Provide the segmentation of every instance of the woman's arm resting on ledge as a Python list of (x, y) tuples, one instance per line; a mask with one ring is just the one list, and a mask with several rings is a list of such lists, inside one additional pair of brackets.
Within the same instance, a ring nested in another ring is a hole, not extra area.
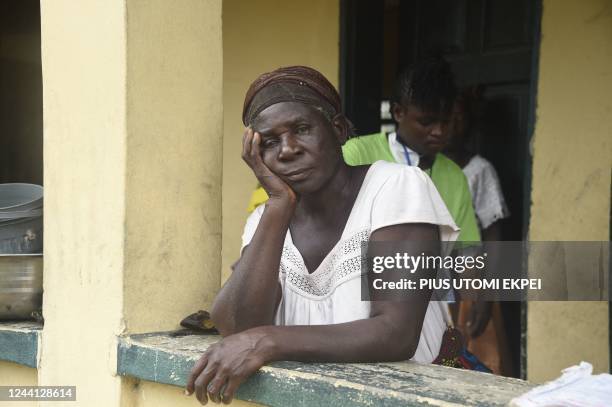
[(275, 312), (281, 297), (281, 289), (278, 280), (278, 273), (284, 240), (292, 217), (296, 207), (296, 196), (289, 186), (267, 168), (261, 157), (260, 147), (261, 135), (248, 128), (244, 132), (242, 158), (250, 167), (270, 197), (267, 203), (254, 235), (235, 266), (232, 274), (215, 299), (211, 312), (212, 319), (220, 333), (224, 336), (230, 335), (257, 326), (273, 324)]
[(275, 312), (281, 297), (281, 289), (278, 280), (278, 273), (283, 244), (293, 210), (290, 204), (285, 205), (268, 202), (256, 231), (250, 243), (244, 250), (231, 275), (215, 299), (212, 308), (211, 315), (216, 327), (224, 337), (257, 326), (273, 324)]
[[(431, 292), (421, 291), (416, 293), (409, 303), (397, 301), (380, 301), (372, 302), (370, 318), (335, 325), (293, 326), (259, 326), (227, 337), (210, 347), (192, 369), (186, 389), (191, 395), (195, 390), (198, 400), (205, 403), (209, 397), (216, 402), (230, 402), (240, 384), (267, 362), (279, 360), (314, 361), (325, 362), (373, 362), (407, 360), (411, 358), (416, 351)], [(410, 224), (387, 227), (373, 232), (370, 241), (407, 240), (422, 242), (419, 252), (437, 253), (439, 249), (438, 227), (422, 224)]]

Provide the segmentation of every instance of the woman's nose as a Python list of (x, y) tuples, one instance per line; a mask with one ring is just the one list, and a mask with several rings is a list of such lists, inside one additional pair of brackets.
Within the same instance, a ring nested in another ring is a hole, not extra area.
[(288, 160), (293, 159), (296, 155), (300, 155), (302, 151), (300, 146), (296, 139), (293, 135), (288, 134), (281, 137), (281, 146), (278, 158), (281, 160)]
[(435, 123), (434, 123), (431, 134), (439, 137), (443, 135), (443, 125), (441, 122), (437, 122)]

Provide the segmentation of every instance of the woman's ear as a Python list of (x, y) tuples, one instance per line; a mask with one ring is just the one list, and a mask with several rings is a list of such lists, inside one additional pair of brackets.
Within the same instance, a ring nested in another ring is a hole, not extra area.
[(342, 114), (338, 114), (333, 118), (332, 123), (333, 128), (337, 138), (341, 145), (345, 145), (343, 144), (348, 140), (350, 131), (349, 126), (349, 122)]
[(400, 122), (402, 120), (405, 113), (403, 106), (396, 102), (393, 102), (391, 109), (391, 111), (393, 118), (396, 122)]

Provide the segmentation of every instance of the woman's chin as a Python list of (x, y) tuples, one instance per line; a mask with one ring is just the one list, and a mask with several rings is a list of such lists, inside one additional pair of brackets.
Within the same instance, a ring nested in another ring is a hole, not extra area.
[(315, 193), (320, 190), (320, 186), (316, 185), (310, 180), (304, 180), (302, 181), (289, 183), (289, 185), (294, 192), (298, 195), (307, 195)]

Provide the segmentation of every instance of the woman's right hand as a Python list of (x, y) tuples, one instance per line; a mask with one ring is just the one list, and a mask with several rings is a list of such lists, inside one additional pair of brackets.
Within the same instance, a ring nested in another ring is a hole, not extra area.
[(253, 171), (259, 182), (266, 192), (272, 202), (278, 201), (295, 206), (297, 199), (295, 192), (277, 175), (268, 168), (263, 161), (260, 148), (261, 139), (261, 135), (248, 127), (243, 136), (243, 147), (242, 158), (249, 166)]

